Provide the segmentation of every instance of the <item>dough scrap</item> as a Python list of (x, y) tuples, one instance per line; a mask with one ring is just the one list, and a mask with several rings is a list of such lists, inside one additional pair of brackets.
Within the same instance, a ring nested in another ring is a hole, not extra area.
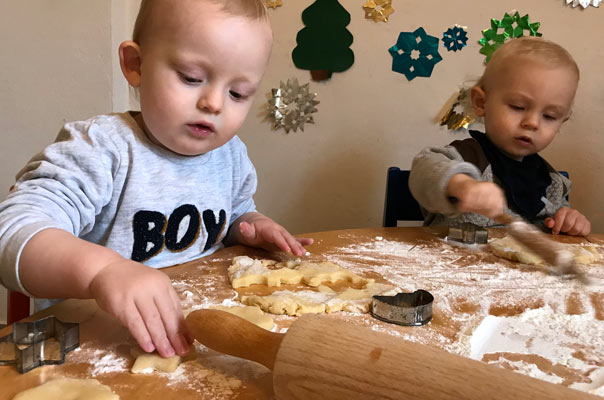
[(317, 291), (309, 290), (295, 291), (277, 291), (267, 296), (250, 295), (241, 297), (242, 304), (258, 306), (263, 310), (274, 314), (284, 314), (292, 316), (298, 316), (309, 313), (328, 313), (340, 311), (346, 311), (354, 313), (368, 313), (372, 295), (393, 295), (397, 293), (398, 289), (386, 284), (371, 282), (363, 289), (348, 288), (341, 292), (335, 292), (327, 286), (320, 285)]
[(172, 373), (176, 370), (181, 363), (196, 358), (195, 348), (192, 345), (189, 351), (185, 356), (176, 355), (172, 357), (166, 358), (161, 357), (157, 352), (147, 353), (138, 347), (133, 347), (131, 350), (131, 355), (136, 358), (131, 370), (131, 372), (135, 374), (144, 373), (148, 371), (158, 371)]
[[(332, 262), (312, 263), (298, 260), (279, 263), (272, 260), (259, 260), (244, 256), (239, 256), (234, 258), (232, 265), (228, 268), (228, 275), (233, 288), (245, 287), (255, 284), (265, 284), (270, 287), (279, 287), (282, 283), (289, 284), (297, 284), (301, 282), (315, 288), (325, 282), (335, 282), (339, 280), (346, 280), (355, 284), (357, 283), (366, 284), (374, 282), (374, 279), (367, 279), (344, 269)], [(267, 268), (268, 266), (278, 267), (276, 269)]]
[(58, 378), (53, 380), (48, 381), (41, 385), (24, 391), (16, 395), (12, 400), (119, 400), (119, 396), (113, 393), (109, 387), (100, 383), (97, 379), (92, 379)]
[(220, 310), (228, 312), (238, 316), (247, 320), (262, 328), (270, 331), (274, 327), (274, 322), (272, 318), (264, 313), (261, 309), (255, 306), (233, 306), (231, 307), (219, 305), (217, 306), (212, 306), (211, 308)]
[[(544, 263), (544, 260), (513, 238), (506, 235), (505, 237), (489, 241), (488, 245), (492, 253), (502, 258), (526, 264), (534, 265)], [(595, 247), (591, 246), (576, 244), (564, 244), (567, 250), (573, 253), (575, 262), (579, 264), (590, 264), (598, 260), (600, 257)]]

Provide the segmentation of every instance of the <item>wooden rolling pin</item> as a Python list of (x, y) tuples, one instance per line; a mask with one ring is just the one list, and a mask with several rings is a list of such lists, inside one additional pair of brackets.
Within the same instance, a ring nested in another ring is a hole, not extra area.
[(190, 331), (199, 342), (216, 351), (261, 363), (273, 371), (273, 387), (277, 399), (347, 399), (416, 399), (434, 400), (447, 399), (506, 400), (597, 399), (601, 398), (526, 376), (501, 368), (451, 354), (440, 349), (412, 342), (324, 315), (307, 314), (297, 319), (285, 334), (270, 332), (236, 316), (219, 310), (205, 309), (191, 312), (185, 319)]
[(506, 225), (508, 234), (541, 258), (547, 263), (555, 268), (549, 271), (559, 275), (568, 275), (572, 277), (577, 278), (581, 281), (587, 283), (587, 279), (575, 265), (574, 256), (570, 251), (566, 249), (559, 243), (553, 240), (534, 226), (529, 224), (521, 219), (512, 217), (506, 213), (494, 219), (497, 222)]

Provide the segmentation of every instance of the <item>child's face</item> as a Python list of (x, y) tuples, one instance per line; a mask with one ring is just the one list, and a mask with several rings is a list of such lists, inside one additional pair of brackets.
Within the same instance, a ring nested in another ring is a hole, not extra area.
[(524, 157), (541, 151), (551, 143), (563, 123), (568, 117), (577, 86), (577, 77), (569, 67), (549, 67), (542, 61), (526, 57), (522, 57), (497, 69), (497, 73), (485, 86), (485, 90), (475, 87), (472, 91), (472, 99), (476, 113), (484, 118), (487, 137), (508, 157), (520, 161)]
[(178, 154), (192, 156), (202, 154), (222, 146), (234, 136), (242, 125), (252, 103), (252, 98), (258, 87), (270, 55), (272, 40), (271, 30), (267, 21), (226, 14), (213, 2), (198, 0), (180, 0), (176, 2), (161, 2), (153, 12), (153, 17), (160, 21), (151, 26), (140, 46), (140, 75), (139, 90), (143, 124), (146, 132), (155, 143)]

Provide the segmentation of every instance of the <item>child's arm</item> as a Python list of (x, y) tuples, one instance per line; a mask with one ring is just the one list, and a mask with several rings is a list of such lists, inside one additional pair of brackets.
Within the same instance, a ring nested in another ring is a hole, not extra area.
[(504, 211), (506, 203), (504, 192), (499, 186), (492, 182), (488, 182), (478, 181), (466, 174), (455, 174), (450, 179), (447, 186), (447, 192), (448, 196), (457, 199), (459, 212), (468, 212), (481, 214), (491, 218), (499, 217)]
[(102, 309), (113, 315), (126, 327), (144, 350), (148, 352), (156, 349), (161, 356), (170, 357), (176, 353), (184, 355), (192, 341), (186, 329), (179, 299), (172, 286), (169, 278), (160, 271), (125, 258), (110, 249), (82, 240), (63, 230), (50, 228), (43, 230), (31, 238), (23, 249), (19, 262), (19, 273), (23, 286), (32, 294), (38, 297), (63, 298), (94, 298)]
[(226, 245), (238, 244), (242, 244), (254, 247), (260, 247), (271, 251), (279, 249), (286, 252), (292, 253), (297, 256), (305, 255), (306, 251), (303, 246), (312, 244), (313, 239), (307, 238), (295, 238), (283, 227), (271, 219), (258, 212), (249, 212), (238, 218), (232, 225), (224, 241)]
[(561, 207), (553, 216), (545, 219), (545, 225), (552, 230), (552, 234), (558, 234), (561, 232), (571, 235), (580, 236), (587, 236), (591, 231), (591, 222), (582, 214), (578, 210), (567, 207)]

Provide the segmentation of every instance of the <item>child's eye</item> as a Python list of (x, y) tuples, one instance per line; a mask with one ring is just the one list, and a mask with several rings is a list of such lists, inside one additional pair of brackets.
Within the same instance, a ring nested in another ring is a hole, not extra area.
[(189, 76), (185, 74), (179, 72), (178, 74), (180, 78), (184, 83), (192, 85), (195, 84), (201, 83), (202, 81), (202, 80), (195, 78)]
[(524, 109), (524, 107), (522, 106), (511, 104), (508, 106), (514, 110), (519, 111), (525, 110)]
[(236, 100), (243, 100), (247, 98), (248, 97), (238, 92), (232, 90), (228, 92), (230, 93), (230, 95)]
[(552, 115), (546, 114), (544, 114), (544, 117), (545, 119), (554, 121), (557, 120), (557, 117)]

